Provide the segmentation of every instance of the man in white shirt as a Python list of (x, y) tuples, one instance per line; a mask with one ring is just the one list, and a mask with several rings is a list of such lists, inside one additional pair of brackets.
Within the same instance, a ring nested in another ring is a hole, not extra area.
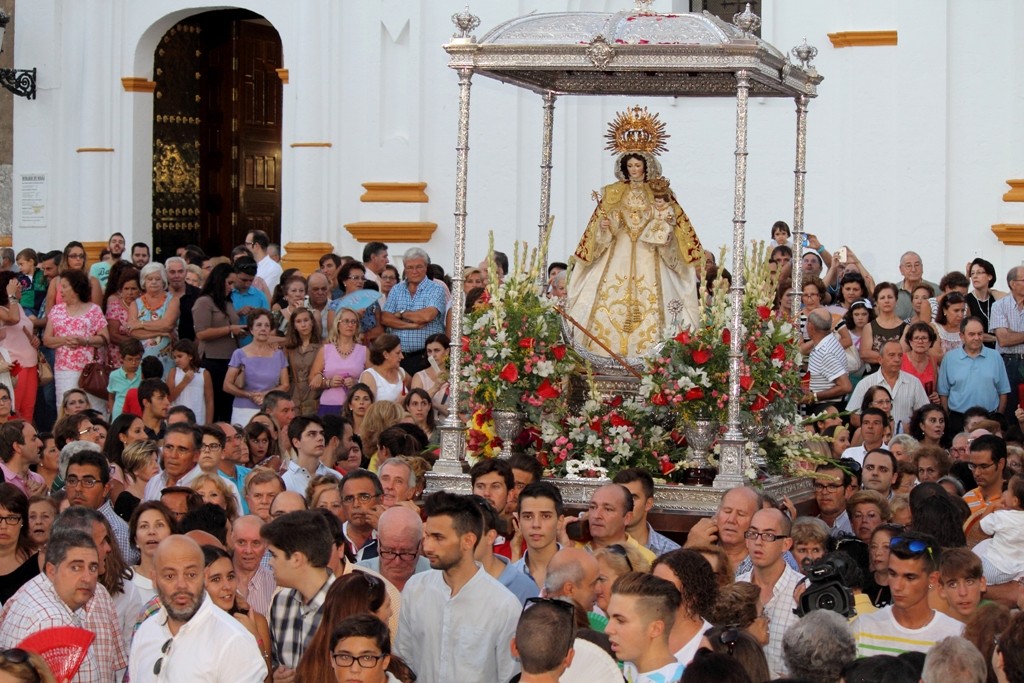
[[(875, 386), (883, 386), (888, 390), (892, 401), (891, 415), (894, 421), (893, 428), (894, 433), (903, 433), (909, 431), (910, 417), (915, 410), (930, 403), (921, 381), (913, 375), (901, 370), (904, 352), (901, 342), (895, 340), (891, 340), (884, 343), (880, 351), (881, 361), (878, 371), (862, 378), (851, 394), (846, 406), (846, 410), (856, 416), (861, 407), (864, 396), (868, 389)], [(859, 420), (854, 419), (854, 427)]]
[(856, 491), (852, 475), (837, 464), (825, 463), (816, 467), (814, 486), (815, 498), (819, 511), (818, 517), (830, 527), (830, 536), (837, 537), (844, 535), (854, 535), (846, 507), (847, 498)]
[(877, 491), (887, 499), (891, 498), (899, 475), (898, 464), (894, 455), (886, 449), (879, 448), (869, 451), (865, 457), (862, 472), (863, 488)]
[(685, 665), (678, 662), (669, 647), (669, 637), (681, 600), (679, 592), (672, 583), (652, 575), (639, 572), (630, 572), (618, 578), (614, 584), (608, 606), (609, 621), (604, 631), (611, 640), (611, 647), (618, 660), (624, 662), (623, 675), (630, 683), (656, 683), (679, 680)]
[(474, 562), (473, 553), (479, 540), (483, 523), (481, 512), (468, 497), (440, 492), (428, 496), (425, 507), (427, 515), (423, 551), (433, 570), (412, 576), (403, 591), (396, 651), (425, 682), (460, 681), (507, 681), (519, 670), (508, 649), (522, 608), (520, 603), (509, 591)]
[(362, 262), (365, 268), (365, 275), (366, 279), (380, 285), (380, 276), (384, 269), (389, 263), (388, 249), (387, 245), (381, 242), (369, 242), (364, 246)]
[(861, 415), (861, 432), (863, 440), (863, 444), (859, 446), (853, 446), (844, 450), (842, 457), (854, 459), (858, 464), (863, 465), (866, 454), (873, 450), (887, 447), (884, 441), (885, 425), (888, 418), (885, 412), (878, 408), (871, 407), (864, 410)]
[(244, 245), (252, 252), (257, 264), (257, 277), (261, 278), (271, 292), (279, 283), (283, 270), (281, 266), (269, 256), (267, 250), (270, 244), (269, 236), (263, 230), (252, 230), (247, 234)]
[(791, 521), (776, 508), (766, 508), (755, 513), (744, 536), (752, 562), (752, 570), (736, 577), (736, 581), (749, 581), (761, 590), (761, 601), (770, 620), (769, 645), (764, 649), (772, 677), (785, 677), (788, 672), (784, 659), (782, 646), (784, 633), (799, 618), (792, 612), (796, 606), (796, 593), (804, 578), (802, 574), (789, 566), (783, 558), (783, 553), (793, 545), (790, 537)]
[(295, 459), (288, 462), (286, 471), (282, 476), (286, 489), (305, 496), (310, 481), (317, 476), (328, 475), (340, 481), (341, 475), (336, 471), (325, 466), (320, 459), (326, 446), (322, 421), (318, 416), (308, 415), (294, 418), (287, 427), (289, 441), (296, 455)]
[(963, 624), (929, 606), (929, 591), (940, 584), (941, 548), (934, 538), (926, 534), (907, 531), (891, 540), (888, 570), (892, 604), (873, 613), (861, 615), (851, 625), (857, 644), (859, 658), (881, 654), (893, 655), (908, 651), (927, 652), (937, 642), (945, 637), (961, 635)]
[(161, 542), (156, 551), (154, 579), (161, 605), (159, 613), (142, 623), (132, 642), (129, 671), (131, 681), (170, 680), (228, 683), (259, 683), (266, 678), (268, 670), (254, 637), (240, 622), (213, 604), (206, 594), (204, 583), (204, 555), (198, 544), (187, 536), (172, 535)]

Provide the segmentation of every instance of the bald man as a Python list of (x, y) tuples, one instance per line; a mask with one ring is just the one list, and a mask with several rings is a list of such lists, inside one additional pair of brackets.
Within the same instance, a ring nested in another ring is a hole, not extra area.
[(271, 519), (276, 519), (287, 513), (305, 510), (307, 509), (303, 496), (293, 491), (284, 491), (275, 497), (271, 505), (270, 512)]
[(549, 598), (564, 597), (570, 599), (586, 612), (592, 611), (596, 600), (595, 590), (599, 572), (597, 560), (587, 551), (579, 548), (563, 548), (556, 553), (549, 562), (542, 595)]
[(236, 519), (231, 527), (228, 538), (228, 544), (237, 578), (237, 593), (246, 600), (251, 608), (263, 615), (267, 615), (276, 584), (272, 572), (264, 560), (267, 555), (267, 544), (260, 534), (263, 522), (257, 515), (246, 515)]
[(161, 542), (156, 551), (154, 580), (161, 605), (159, 612), (140, 626), (133, 640), (129, 662), (130, 679), (138, 681), (152, 680), (154, 676), (174, 680), (195, 680), (223, 682), (258, 683), (266, 678), (268, 671), (252, 634), (234, 618), (218, 608), (207, 598), (204, 585), (204, 560), (201, 548), (193, 539), (173, 534)]
[(378, 545), (379, 557), (363, 560), (356, 564), (378, 572), (390, 581), (401, 591), (404, 587), (411, 575), (430, 570), (429, 561), (420, 553), (423, 536), (423, 525), (418, 513), (398, 505), (385, 511), (380, 517), (378, 523)]

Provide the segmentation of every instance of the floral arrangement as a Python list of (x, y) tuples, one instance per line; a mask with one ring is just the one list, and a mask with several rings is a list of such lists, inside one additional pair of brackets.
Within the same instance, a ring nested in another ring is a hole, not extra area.
[(491, 240), (492, 266), (488, 269), (489, 277), (488, 293), (466, 317), (462, 345), (465, 361), (463, 372), (469, 398), (469, 410), (473, 415), (468, 436), (469, 457), (491, 457), (501, 444), (489, 422), (491, 411), (511, 411), (523, 414), (527, 428), (538, 434), (544, 419), (558, 420), (565, 411), (564, 382), (575, 366), (574, 357), (560, 337), (560, 315), (555, 309), (555, 301), (542, 295), (538, 282), (545, 265), (539, 261), (538, 249), (531, 250), (524, 244), (515, 246), (513, 264), (503, 282), (498, 282), (493, 262), (493, 234)]
[[(707, 295), (700, 325), (697, 329), (683, 331), (664, 343), (659, 352), (650, 358), (640, 392), (651, 405), (669, 410), (686, 422), (698, 419), (711, 419), (723, 425), (728, 419), (731, 301), (727, 282), (718, 278)], [(740, 410), (753, 416), (754, 424), (773, 427), (780, 418), (789, 418), (795, 414), (800, 395), (798, 331), (790, 322), (777, 319), (772, 310), (776, 288), (775, 279), (768, 266), (763, 243), (755, 242), (747, 261), (741, 313), (742, 336), (744, 343), (740, 374)]]
[(680, 474), (678, 458), (682, 436), (658, 422), (660, 416), (637, 398), (624, 399), (620, 396), (603, 402), (592, 388), (591, 394), (578, 414), (568, 415), (560, 422), (546, 422), (542, 427), (537, 455), (543, 466), (553, 475), (572, 479), (614, 476), (619, 471), (632, 467), (641, 467), (668, 480), (677, 480)]

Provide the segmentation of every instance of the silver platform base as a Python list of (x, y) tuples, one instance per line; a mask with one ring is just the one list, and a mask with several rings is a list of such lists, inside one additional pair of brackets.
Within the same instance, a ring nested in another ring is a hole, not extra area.
[[(655, 510), (670, 511), (705, 515), (715, 513), (724, 490), (711, 487), (673, 485), (655, 485)], [(610, 482), (606, 479), (545, 479), (558, 487), (567, 505), (587, 505), (596, 489)], [(768, 480), (763, 487), (764, 492), (779, 500), (786, 495), (796, 504), (813, 496), (812, 480), (805, 478), (789, 478), (777, 477)], [(444, 490), (452, 493), (467, 494), (472, 492), (469, 474), (450, 475), (427, 472), (426, 477), (426, 494)]]

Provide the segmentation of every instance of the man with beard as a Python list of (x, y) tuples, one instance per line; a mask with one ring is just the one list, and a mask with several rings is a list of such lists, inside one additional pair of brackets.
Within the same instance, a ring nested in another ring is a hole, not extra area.
[(204, 557), (200, 546), (188, 537), (172, 535), (161, 542), (156, 551), (154, 580), (161, 605), (158, 613), (140, 626), (132, 642), (129, 670), (131, 681), (164, 680), (259, 683), (266, 677), (266, 667), (254, 638), (242, 624), (207, 599), (204, 583)]
[(132, 245), (131, 254), (131, 259), (134, 266), (140, 270), (149, 263), (151, 258), (149, 245), (143, 242), (137, 242)]
[(519, 600), (474, 562), (474, 550), (479, 542), (483, 525), (482, 512), (468, 497), (438, 491), (426, 499), (425, 509), (427, 514), (423, 551), (433, 570), (411, 576), (403, 592), (396, 650), (423, 681), (507, 681), (519, 670), (508, 649), (521, 609)]
[(124, 236), (119, 232), (114, 232), (108, 240), (107, 247), (110, 252), (110, 256), (109, 260), (99, 260), (91, 266), (89, 270), (89, 276), (97, 278), (102, 288), (106, 289), (108, 282), (109, 275), (113, 265), (121, 260), (126, 244)]

